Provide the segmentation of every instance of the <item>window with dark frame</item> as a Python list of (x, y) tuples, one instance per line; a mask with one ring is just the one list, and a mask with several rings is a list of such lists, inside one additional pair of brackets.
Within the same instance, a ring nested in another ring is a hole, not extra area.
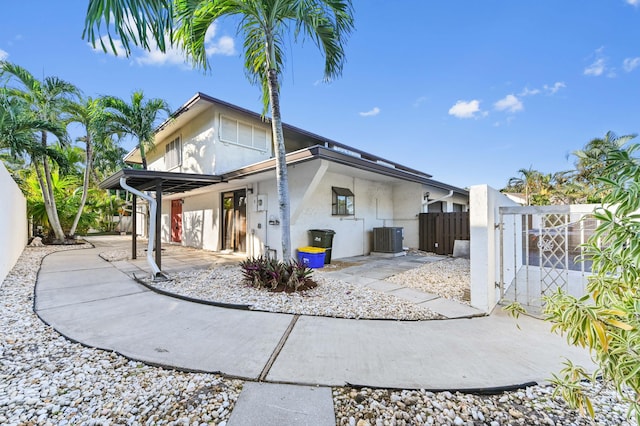
[(336, 187), (332, 187), (332, 215), (354, 215), (354, 194), (350, 189), (346, 188)]

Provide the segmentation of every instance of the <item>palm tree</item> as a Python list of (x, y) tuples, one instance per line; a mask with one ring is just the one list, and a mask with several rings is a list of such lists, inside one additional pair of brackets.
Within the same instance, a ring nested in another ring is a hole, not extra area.
[[(108, 26), (112, 22), (128, 53), (130, 41), (148, 49), (150, 39), (154, 40), (161, 49), (165, 48), (165, 36), (183, 48), (195, 67), (205, 69), (209, 67), (204, 38), (211, 25), (219, 19), (231, 16), (239, 18), (238, 33), (244, 36), (245, 69), (251, 82), (262, 86), (263, 114), (270, 109), (273, 141), (276, 160), (276, 174), (282, 233), (282, 255), (284, 260), (291, 258), (290, 227), (290, 207), (285, 149), (280, 108), (280, 87), (279, 80), (284, 66), (284, 50), (287, 40), (286, 34), (292, 30), (295, 38), (301, 34), (313, 40), (323, 54), (325, 59), (324, 76), (327, 81), (340, 75), (345, 59), (344, 44), (353, 27), (352, 0), (114, 0), (107, 2), (103, 0), (90, 0), (88, 8), (84, 34), (94, 45), (99, 38), (101, 25), (106, 22), (109, 41), (112, 37)], [(112, 40), (111, 49), (115, 51)]]
[(577, 158), (575, 164), (577, 172), (576, 175), (576, 181), (585, 186), (590, 201), (599, 201), (605, 194), (601, 193), (603, 186), (597, 179), (600, 175), (601, 177), (607, 165), (607, 159), (608, 155), (611, 151), (620, 149), (623, 145), (637, 136), (633, 134), (631, 135), (617, 136), (614, 132), (608, 131), (604, 138), (595, 138), (588, 142), (583, 149), (572, 152)]
[(110, 119), (113, 123), (114, 131), (132, 136), (137, 139), (137, 144), (142, 160), (143, 169), (147, 170), (147, 165), (146, 152), (154, 147), (153, 143), (156, 126), (161, 117), (161, 112), (171, 113), (169, 107), (166, 101), (156, 98), (145, 101), (143, 92), (139, 90), (132, 93), (130, 103), (122, 99), (111, 96), (107, 96), (102, 99), (101, 103), (111, 115)]
[[(38, 80), (24, 68), (8, 62), (0, 62), (0, 75), (6, 75), (10, 81), (15, 81), (19, 86), (5, 89), (10, 96), (21, 99), (33, 114), (33, 118), (56, 128), (60, 127), (64, 123), (63, 114), (73, 99), (79, 96), (79, 91), (74, 85), (56, 77), (45, 77), (42, 81)], [(50, 225), (55, 235), (57, 242), (64, 242), (65, 236), (58, 215), (53, 187), (51, 166), (49, 160), (53, 154), (48, 143), (48, 134), (53, 134), (63, 146), (67, 141), (66, 133), (54, 132), (41, 128), (33, 131), (38, 130), (40, 135), (40, 146), (36, 151), (32, 145), (32, 152), (24, 151), (29, 153), (37, 175)]]
[(93, 165), (94, 153), (94, 142), (106, 139), (111, 139), (112, 132), (110, 128), (112, 116), (105, 111), (100, 99), (94, 99), (89, 97), (71, 105), (70, 112), (69, 122), (75, 122), (81, 124), (85, 131), (85, 135), (77, 139), (85, 144), (82, 193), (79, 207), (69, 232), (69, 236), (73, 239), (85, 206), (89, 189), (90, 179), (94, 169)]
[(509, 191), (521, 192), (525, 194), (526, 205), (531, 205), (531, 196), (535, 193), (536, 187), (542, 173), (533, 169), (530, 165), (530, 169), (518, 169), (519, 176), (510, 178), (505, 189)]

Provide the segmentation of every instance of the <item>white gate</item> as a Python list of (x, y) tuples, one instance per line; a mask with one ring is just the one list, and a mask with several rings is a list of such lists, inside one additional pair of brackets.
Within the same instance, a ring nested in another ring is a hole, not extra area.
[(597, 205), (562, 205), (554, 206), (499, 207), (500, 251), (500, 297), (502, 304), (517, 301), (532, 315), (540, 315), (543, 307), (543, 297), (554, 292), (559, 288), (574, 296), (579, 297), (585, 294), (587, 278), (591, 273), (591, 261), (580, 259), (583, 252), (582, 246), (591, 236), (597, 225), (595, 219), (589, 217)]

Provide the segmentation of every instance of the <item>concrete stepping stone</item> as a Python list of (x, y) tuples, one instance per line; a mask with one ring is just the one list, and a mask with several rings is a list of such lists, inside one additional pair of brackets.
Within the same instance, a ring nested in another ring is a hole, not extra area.
[(319, 426), (335, 426), (335, 418), (331, 387), (306, 386), (251, 382), (245, 382), (241, 393), (230, 416), (227, 426), (241, 426), (252, 425), (271, 426), (294, 425)]
[(443, 298), (438, 298), (417, 304), (419, 306), (423, 306), (448, 318), (456, 318), (476, 316), (483, 316), (487, 314), (477, 309), (467, 305)]

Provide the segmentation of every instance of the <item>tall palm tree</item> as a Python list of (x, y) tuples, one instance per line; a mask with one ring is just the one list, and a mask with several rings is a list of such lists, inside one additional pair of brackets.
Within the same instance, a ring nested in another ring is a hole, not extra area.
[[(209, 67), (205, 43), (205, 35), (210, 26), (219, 19), (231, 16), (239, 18), (238, 31), (244, 38), (245, 69), (251, 82), (261, 86), (263, 98), (263, 114), (270, 109), (273, 141), (276, 160), (276, 173), (281, 223), (282, 256), (284, 260), (291, 258), (290, 225), (290, 207), (285, 149), (280, 107), (280, 87), (279, 80), (284, 66), (284, 50), (288, 32), (293, 31), (294, 37), (301, 35), (312, 39), (323, 54), (325, 59), (324, 76), (326, 80), (340, 76), (345, 59), (344, 44), (353, 27), (352, 0), (122, 0), (90, 0), (86, 17), (84, 36), (94, 44), (99, 40), (101, 26), (106, 25), (108, 38), (113, 40), (109, 26), (112, 22), (128, 53), (129, 41), (147, 48), (151, 39), (163, 50), (166, 36), (183, 48), (195, 67), (205, 69)], [(115, 51), (112, 40), (111, 49)]]
[(100, 99), (94, 99), (89, 97), (71, 105), (70, 112), (69, 122), (75, 122), (80, 124), (84, 129), (85, 134), (77, 139), (85, 144), (84, 159), (84, 164), (82, 193), (79, 207), (69, 232), (69, 236), (73, 239), (85, 206), (88, 194), (91, 174), (93, 173), (94, 143), (103, 139), (110, 138), (113, 131), (111, 124), (112, 116), (106, 112)]
[[(9, 82), (17, 85), (6, 89), (10, 96), (21, 99), (29, 108), (35, 119), (48, 123), (55, 127), (60, 123), (64, 123), (63, 114), (73, 99), (79, 96), (79, 90), (74, 85), (56, 77), (45, 77), (41, 82), (25, 69), (17, 65), (7, 62), (0, 62), (0, 75), (6, 76)], [(31, 159), (39, 181), (44, 203), (51, 227), (55, 235), (57, 242), (64, 242), (65, 236), (58, 215), (51, 176), (52, 172), (49, 161), (52, 153), (48, 141), (48, 135), (53, 134), (61, 145), (68, 143), (66, 133), (55, 133), (39, 128), (40, 140), (40, 148), (30, 153)]]
[(110, 119), (114, 128), (114, 132), (123, 133), (132, 136), (137, 139), (137, 144), (142, 160), (143, 169), (147, 170), (147, 163), (146, 152), (153, 148), (154, 137), (156, 126), (161, 119), (162, 112), (169, 114), (170, 110), (166, 101), (158, 98), (153, 98), (145, 101), (143, 91), (139, 90), (132, 93), (130, 103), (118, 97), (108, 96), (104, 97), (101, 102), (104, 107), (110, 114)]

